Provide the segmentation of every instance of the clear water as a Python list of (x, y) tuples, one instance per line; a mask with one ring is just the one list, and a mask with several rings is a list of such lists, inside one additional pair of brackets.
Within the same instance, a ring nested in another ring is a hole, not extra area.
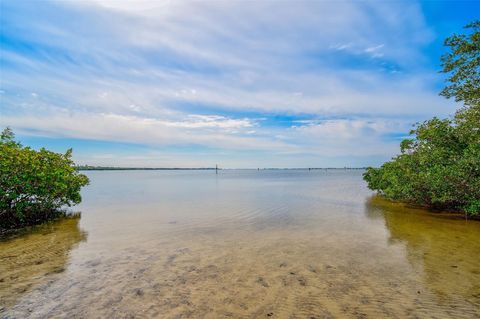
[(92, 184), (83, 190), (83, 203), (74, 209), (82, 212), (81, 219), (66, 219), (0, 242), (0, 316), (7, 318), (227, 318), (416, 318), (480, 318), (480, 221), (467, 221), (454, 215), (440, 215), (387, 202), (372, 195), (361, 179), (362, 171), (325, 170), (278, 170), (274, 171), (240, 170), (225, 170), (216, 175), (211, 171), (88, 171)]

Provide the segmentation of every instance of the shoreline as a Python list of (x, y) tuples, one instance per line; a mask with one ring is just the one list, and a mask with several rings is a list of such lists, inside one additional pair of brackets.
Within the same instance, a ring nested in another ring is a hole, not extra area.
[(250, 170), (260, 171), (265, 170), (365, 170), (367, 167), (342, 167), (344, 168), (336, 167), (318, 167), (280, 168), (217, 168), (213, 167), (197, 168), (160, 168), (138, 167), (88, 167), (80, 166), (75, 168), (79, 171), (112, 171), (119, 170), (123, 171), (130, 170), (166, 170), (164, 171), (173, 170), (186, 170), (190, 171), (197, 170)]

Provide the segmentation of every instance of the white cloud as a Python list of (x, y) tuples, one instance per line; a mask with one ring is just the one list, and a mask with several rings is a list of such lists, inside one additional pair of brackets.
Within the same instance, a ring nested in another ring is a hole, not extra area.
[[(395, 153), (397, 140), (385, 141), (385, 135), (404, 130), (406, 124), (437, 114), (443, 115), (453, 112), (452, 103), (443, 101), (436, 93), (436, 72), (425, 68), (422, 47), (431, 41), (432, 33), (425, 23), (420, 6), (414, 2), (205, 2), (96, 0), (71, 2), (47, 2), (41, 8), (27, 2), (19, 4), (1, 18), (13, 25), (16, 40), (35, 44), (35, 53), (19, 51), (6, 47), (2, 50), (2, 60), (15, 67), (3, 69), (0, 81), (2, 92), (0, 124), (13, 126), (24, 133), (159, 145), (198, 144), (219, 149), (274, 152), (367, 156), (369, 152), (387, 157)], [(296, 127), (267, 125), (256, 117), (297, 116), (305, 115), (325, 121), (310, 120), (295, 123)]]
[[(294, 146), (289, 145), (263, 138), (254, 139), (235, 134), (241, 130), (251, 128), (253, 124), (249, 119), (235, 120), (217, 116), (207, 116), (193, 115), (182, 122), (171, 122), (157, 119), (113, 114), (103, 114), (79, 113), (71, 115), (64, 113), (59, 113), (54, 115), (44, 116), (37, 116), (25, 115), (20, 118), (15, 116), (1, 116), (0, 125), (4, 126), (9, 125), (19, 129), (21, 133), (28, 133), (28, 130), (35, 130), (36, 134), (54, 137), (68, 137), (99, 140), (155, 145), (197, 144), (215, 148), (250, 150), (260, 150), (267, 149), (277, 151), (293, 150)], [(246, 130), (244, 134), (250, 134), (251, 130)], [(236, 130), (232, 134), (232, 129)]]
[(380, 52), (380, 51), (384, 46), (384, 44), (382, 44), (375, 46), (366, 48), (364, 51), (365, 52), (371, 55), (371, 57), (376, 58), (380, 58), (384, 56), (384, 53)]

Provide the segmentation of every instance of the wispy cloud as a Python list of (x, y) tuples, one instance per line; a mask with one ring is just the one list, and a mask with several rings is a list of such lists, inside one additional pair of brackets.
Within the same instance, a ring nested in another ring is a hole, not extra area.
[[(230, 152), (226, 162), (242, 166), (256, 165), (259, 160), (253, 151), (286, 156), (287, 160), (265, 157), (265, 166), (270, 166), (267, 160), (288, 166), (307, 166), (318, 156), (329, 154), (327, 164), (343, 166), (344, 156), (356, 156), (367, 164), (377, 163), (379, 158), (387, 158), (395, 153), (398, 139), (392, 137), (404, 133), (409, 124), (436, 114), (443, 115), (453, 113), (454, 105), (437, 97), (438, 85), (436, 70), (426, 66), (430, 58), (423, 49), (434, 40), (434, 33), (425, 21), (421, 6), (415, 2), (235, 2), (121, 1), (100, 0), (69, 2), (4, 1), (1, 22), (1, 110), (0, 125), (10, 125), (23, 134), (41, 136), (128, 142), (161, 147), (167, 145), (201, 145), (209, 149), (204, 159), (220, 156), (222, 150)], [(189, 154), (201, 161), (195, 149)], [(284, 154), (297, 154), (295, 161)], [(185, 157), (179, 157), (179, 161), (193, 162)]]
[(384, 44), (382, 44), (375, 46), (366, 48), (364, 51), (365, 52), (369, 54), (374, 58), (380, 58), (384, 56), (384, 55), (381, 51), (381, 50), (384, 46)]

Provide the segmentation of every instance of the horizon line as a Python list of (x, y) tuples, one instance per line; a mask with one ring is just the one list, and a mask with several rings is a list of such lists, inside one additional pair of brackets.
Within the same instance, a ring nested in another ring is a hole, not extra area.
[(110, 166), (99, 166), (79, 165), (74, 166), (80, 171), (85, 170), (326, 170), (330, 169), (339, 170), (352, 170), (365, 169), (368, 167), (302, 167), (266, 167), (236, 168), (196, 167), (132, 167)]

